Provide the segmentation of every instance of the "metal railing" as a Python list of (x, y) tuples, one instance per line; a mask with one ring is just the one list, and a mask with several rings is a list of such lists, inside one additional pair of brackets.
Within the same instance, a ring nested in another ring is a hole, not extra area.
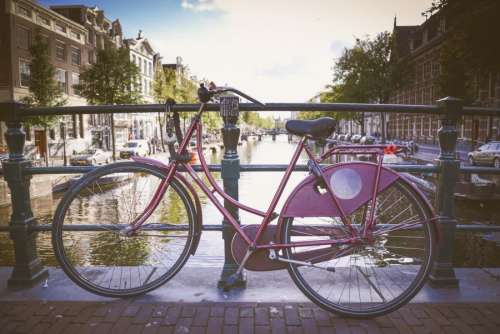
[[(500, 174), (500, 169), (484, 167), (460, 167), (460, 161), (456, 158), (457, 130), (457, 122), (462, 115), (491, 116), (500, 116), (500, 108), (488, 108), (463, 107), (460, 99), (448, 97), (437, 101), (437, 105), (352, 104), (340, 103), (270, 103), (262, 107), (256, 104), (244, 103), (239, 105), (240, 111), (309, 111), (352, 112), (410, 113), (439, 115), (442, 124), (438, 132), (440, 152), (433, 166), (411, 165), (395, 165), (389, 167), (401, 172), (437, 173), (437, 189), (435, 197), (435, 206), (438, 217), (437, 222), (441, 230), (437, 259), (431, 273), (430, 280), (434, 286), (457, 286), (458, 282), (452, 265), (453, 245), (456, 230), (475, 232), (500, 231), (500, 226), (490, 225), (457, 225), (454, 204), (454, 189), (460, 173), (471, 174)], [(32, 167), (31, 162), (24, 157), (25, 134), (22, 130), (22, 123), (27, 117), (45, 115), (62, 115), (164, 112), (164, 105), (117, 105), (44, 108), (28, 108), (18, 103), (2, 103), (0, 107), (0, 120), (5, 121), (7, 125), (5, 136), (9, 149), (9, 159), (3, 162), (3, 175), (11, 191), (12, 215), (8, 226), (0, 226), (0, 232), (9, 232), (14, 245), (15, 261), (13, 272), (8, 282), (8, 286), (28, 286), (47, 276), (47, 270), (42, 265), (38, 257), (36, 242), (36, 233), (51, 231), (51, 224), (38, 225), (32, 213), (30, 201), (30, 180), (32, 175), (49, 174), (78, 174), (90, 172), (96, 167)], [(225, 153), (220, 165), (210, 165), (210, 170), (220, 172), (224, 185), (224, 190), (234, 197), (238, 198), (238, 181), (240, 172), (253, 172), (284, 171), (288, 165), (240, 165), (236, 149), (239, 135), (236, 125), (237, 119), (232, 119), (223, 126), (222, 133), (225, 145)], [(228, 223), (223, 221), (222, 225), (203, 225), (203, 230), (222, 231), (225, 242), (225, 262), (221, 278), (221, 282), (236, 269), (236, 264), (231, 254), (230, 244), (234, 231)], [(198, 110), (199, 104), (177, 104), (172, 107), (179, 112), (190, 112)], [(224, 204), (237, 219), (239, 211), (229, 203)], [(207, 111), (219, 111), (219, 104), (208, 104)], [(307, 171), (307, 165), (297, 165), (296, 171)], [(195, 166), (195, 170), (201, 170), (200, 166)], [(245, 284), (242, 281), (235, 284)]]

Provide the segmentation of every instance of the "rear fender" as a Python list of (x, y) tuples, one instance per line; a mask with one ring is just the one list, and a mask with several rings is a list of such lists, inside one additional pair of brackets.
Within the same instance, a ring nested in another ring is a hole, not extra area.
[[(195, 254), (200, 241), (202, 231), (202, 227), (203, 221), (201, 204), (198, 196), (194, 188), (182, 174), (176, 172), (173, 177), (182, 184), (187, 190), (195, 206), (195, 229), (194, 240), (189, 252), (192, 256)], [(135, 157), (135, 156), (131, 158), (135, 161), (153, 166), (162, 169), (166, 172), (171, 167), (157, 160), (147, 158)]]
[[(337, 164), (324, 168), (323, 172), (327, 180), (333, 183), (332, 187), (338, 200), (339, 204), (347, 215), (349, 215), (372, 199), (374, 182), (377, 170), (377, 164), (366, 162), (350, 162)], [(335, 205), (329, 193), (319, 189), (317, 179), (315, 175), (309, 175), (294, 189), (286, 201), (281, 211), (278, 223), (277, 233), (281, 233), (282, 226), (286, 218), (295, 217), (340, 217), (340, 210)], [(380, 192), (384, 190), (399, 179), (406, 183), (418, 194), (422, 196), (427, 210), (432, 219), (430, 221), (436, 232), (439, 232), (435, 220), (435, 214), (427, 199), (417, 187), (399, 174), (388, 168), (382, 166), (378, 190)], [(281, 235), (276, 235), (276, 240), (281, 241)]]

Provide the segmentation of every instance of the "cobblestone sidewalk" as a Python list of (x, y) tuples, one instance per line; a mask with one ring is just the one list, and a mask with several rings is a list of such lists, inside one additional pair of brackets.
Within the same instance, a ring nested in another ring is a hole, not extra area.
[(85, 333), (303, 333), (307, 334), (324, 333), (500, 333), (500, 304), (410, 304), (389, 315), (373, 319), (347, 319), (329, 314), (310, 304), (251, 304), (229, 303), (198, 303), (194, 304), (162, 303), (156, 304), (120, 301), (108, 303), (84, 302), (1, 302), (0, 307), (0, 333), (68, 333), (72, 334)]

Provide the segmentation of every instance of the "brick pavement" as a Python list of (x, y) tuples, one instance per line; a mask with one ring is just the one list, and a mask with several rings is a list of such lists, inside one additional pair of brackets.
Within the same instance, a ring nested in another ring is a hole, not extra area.
[(307, 334), (326, 333), (500, 333), (500, 304), (410, 304), (391, 314), (373, 319), (348, 319), (329, 314), (311, 304), (204, 303), (143, 303), (126, 301), (111, 302), (0, 302), (0, 333), (69, 333), (73, 334), (84, 333), (247, 333), (303, 333)]

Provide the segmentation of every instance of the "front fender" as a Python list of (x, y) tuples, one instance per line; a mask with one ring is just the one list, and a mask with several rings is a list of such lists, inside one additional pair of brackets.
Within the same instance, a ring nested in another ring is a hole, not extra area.
[[(198, 196), (194, 188), (182, 174), (176, 172), (173, 177), (180, 182), (187, 190), (195, 206), (195, 231), (193, 243), (190, 250), (190, 254), (193, 255), (195, 254), (200, 241), (202, 230), (203, 221), (201, 204)], [(159, 168), (164, 170), (166, 174), (171, 167), (157, 160), (146, 158), (137, 157), (133, 156), (132, 160)]]

